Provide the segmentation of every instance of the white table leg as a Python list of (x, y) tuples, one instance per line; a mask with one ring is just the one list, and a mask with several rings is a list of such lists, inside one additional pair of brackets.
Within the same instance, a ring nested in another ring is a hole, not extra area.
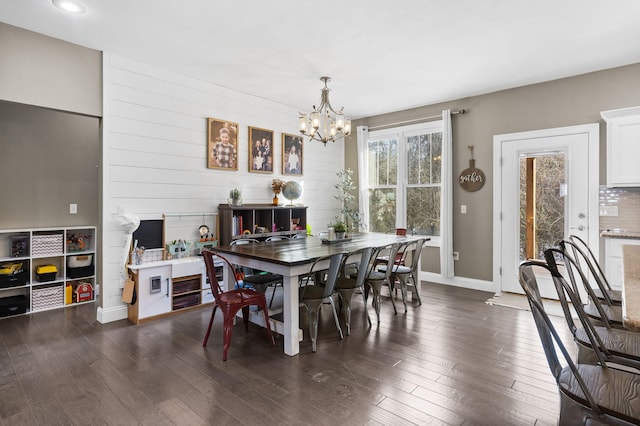
[(284, 353), (291, 356), (299, 354), (299, 313), (298, 282), (298, 276), (283, 276), (283, 281), (284, 297), (283, 301), (284, 331)]

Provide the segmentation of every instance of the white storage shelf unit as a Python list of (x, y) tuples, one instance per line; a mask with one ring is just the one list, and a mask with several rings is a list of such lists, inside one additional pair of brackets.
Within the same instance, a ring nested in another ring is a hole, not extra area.
[[(0, 317), (58, 308), (74, 304), (94, 302), (95, 298), (96, 278), (96, 228), (92, 226), (0, 230)], [(12, 306), (15, 302), (20, 306)]]

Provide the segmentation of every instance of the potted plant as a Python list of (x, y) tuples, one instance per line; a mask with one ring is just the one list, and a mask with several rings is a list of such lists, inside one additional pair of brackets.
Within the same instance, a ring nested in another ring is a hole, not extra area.
[(242, 201), (241, 192), (239, 189), (235, 188), (230, 191), (229, 195), (229, 199), (228, 201), (230, 206), (238, 206), (242, 205)]
[(334, 230), (336, 234), (336, 239), (344, 239), (347, 229), (347, 227), (345, 223), (341, 221), (337, 221), (333, 226)]
[(333, 185), (339, 192), (333, 197), (340, 202), (340, 214), (335, 218), (344, 223), (349, 232), (356, 232), (360, 229), (366, 229), (366, 225), (363, 221), (363, 216), (360, 212), (358, 202), (355, 195), (356, 191), (356, 186), (352, 176), (354, 172), (348, 168), (335, 173), (340, 181)]

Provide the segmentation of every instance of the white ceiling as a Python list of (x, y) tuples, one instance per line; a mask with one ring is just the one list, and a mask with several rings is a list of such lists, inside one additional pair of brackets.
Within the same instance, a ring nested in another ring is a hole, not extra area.
[(331, 76), (331, 101), (334, 108), (345, 107), (345, 113), (356, 118), (405, 109), (640, 62), (640, 0), (327, 0), (314, 2), (302, 0), (82, 0), (89, 12), (74, 17), (53, 7), (50, 0), (0, 0), (0, 21), (88, 47), (130, 58), (294, 107), (306, 111), (319, 101), (322, 75)]

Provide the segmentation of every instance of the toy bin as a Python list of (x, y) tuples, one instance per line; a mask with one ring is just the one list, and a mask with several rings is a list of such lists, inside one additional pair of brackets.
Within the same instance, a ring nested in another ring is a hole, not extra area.
[(88, 277), (94, 275), (94, 271), (93, 256), (91, 253), (86, 255), (81, 255), (71, 256), (67, 257), (67, 276), (70, 278), (75, 278)]
[(0, 288), (4, 288), (27, 285), (29, 279), (28, 266), (26, 269), (23, 262), (12, 262), (10, 263), (0, 264)]
[(57, 266), (49, 264), (47, 265), (41, 265), (36, 268), (36, 277), (37, 281), (42, 282), (55, 281), (56, 277), (58, 271)]
[(8, 297), (0, 298), (0, 317), (4, 317), (22, 314), (26, 313), (28, 301), (26, 295), (17, 295)]

